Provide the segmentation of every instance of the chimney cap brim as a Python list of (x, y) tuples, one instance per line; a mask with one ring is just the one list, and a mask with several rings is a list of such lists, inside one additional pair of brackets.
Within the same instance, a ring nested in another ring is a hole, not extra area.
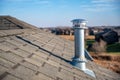
[(70, 22), (77, 22), (79, 23), (88, 22), (84, 19), (74, 19)]

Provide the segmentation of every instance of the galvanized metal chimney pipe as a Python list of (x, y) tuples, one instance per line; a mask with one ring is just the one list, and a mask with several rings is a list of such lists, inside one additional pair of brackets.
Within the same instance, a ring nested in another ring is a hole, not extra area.
[(85, 52), (84, 45), (84, 29), (88, 28), (84, 25), (86, 25), (86, 21), (83, 19), (74, 19), (73, 21), (72, 19), (74, 31), (75, 41), (75, 55), (73, 59), (73, 65), (78, 66), (79, 66), (81, 70), (85, 70), (86, 68), (85, 61), (85, 57), (84, 50)]
[(91, 77), (95, 77), (95, 75), (93, 71), (86, 68), (86, 63), (85, 54), (85, 50), (84, 46), (85, 48), (84, 43), (84, 29), (87, 29), (86, 24), (87, 21), (83, 19), (74, 19), (73, 21), (72, 19), (74, 31), (75, 43), (75, 54), (72, 60), (72, 65), (83, 71), (87, 74), (93, 76)]
[[(74, 31), (75, 35), (75, 57), (78, 58), (84, 58), (84, 28), (74, 28), (75, 30), (74, 29), (75, 33)], [(81, 45), (82, 45), (82, 46), (81, 47)]]

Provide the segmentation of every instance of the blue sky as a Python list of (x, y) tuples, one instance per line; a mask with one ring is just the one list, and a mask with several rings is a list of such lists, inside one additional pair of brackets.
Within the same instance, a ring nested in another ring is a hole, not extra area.
[(120, 0), (0, 0), (0, 15), (10, 15), (24, 21), (39, 27), (47, 27), (64, 26), (72, 26), (72, 23), (70, 22), (72, 19), (81, 18), (85, 19), (89, 22), (87, 24), (88, 26), (92, 26), (111, 25), (116, 25), (114, 26), (120, 25)]

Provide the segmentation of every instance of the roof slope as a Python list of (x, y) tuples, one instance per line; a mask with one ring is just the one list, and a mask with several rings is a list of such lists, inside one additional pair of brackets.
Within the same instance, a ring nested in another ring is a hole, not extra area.
[(74, 43), (71, 41), (66, 40), (49, 33), (42, 31), (39, 28), (38, 30), (32, 29), (22, 29), (17, 30), (1, 30), (0, 33), (0, 80), (120, 80), (120, 75), (114, 72), (107, 69), (101, 67), (97, 65), (93, 62), (88, 61), (87, 63), (87, 67), (95, 72), (96, 76), (96, 78), (92, 78), (92, 77), (86, 74), (82, 71), (73, 67), (73, 66), (69, 64), (70, 61), (74, 54)]
[(0, 30), (14, 29), (32, 29), (30, 28), (35, 29), (36, 28), (34, 25), (34, 27), (31, 25), (27, 23), (13, 17), (9, 16), (0, 16)]

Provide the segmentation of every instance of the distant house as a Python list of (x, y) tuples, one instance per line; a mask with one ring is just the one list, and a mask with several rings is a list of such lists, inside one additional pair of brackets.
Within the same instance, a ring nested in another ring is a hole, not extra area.
[(113, 30), (117, 33), (118, 37), (118, 41), (120, 42), (120, 28), (118, 29)]
[(89, 36), (89, 29), (85, 29), (85, 36)]
[(94, 35), (99, 32), (103, 31), (103, 29), (101, 28), (96, 27), (92, 27), (90, 28), (89, 29), (89, 35)]
[(73, 29), (71, 28), (65, 28), (67, 27), (63, 28), (62, 27), (60, 28), (51, 28), (51, 33), (53, 33), (57, 35), (73, 35), (74, 33)]
[(112, 29), (114, 30), (111, 30), (100, 32), (95, 35), (95, 40), (99, 42), (101, 38), (103, 40), (108, 44), (111, 44), (116, 42), (120, 42), (120, 30)]

